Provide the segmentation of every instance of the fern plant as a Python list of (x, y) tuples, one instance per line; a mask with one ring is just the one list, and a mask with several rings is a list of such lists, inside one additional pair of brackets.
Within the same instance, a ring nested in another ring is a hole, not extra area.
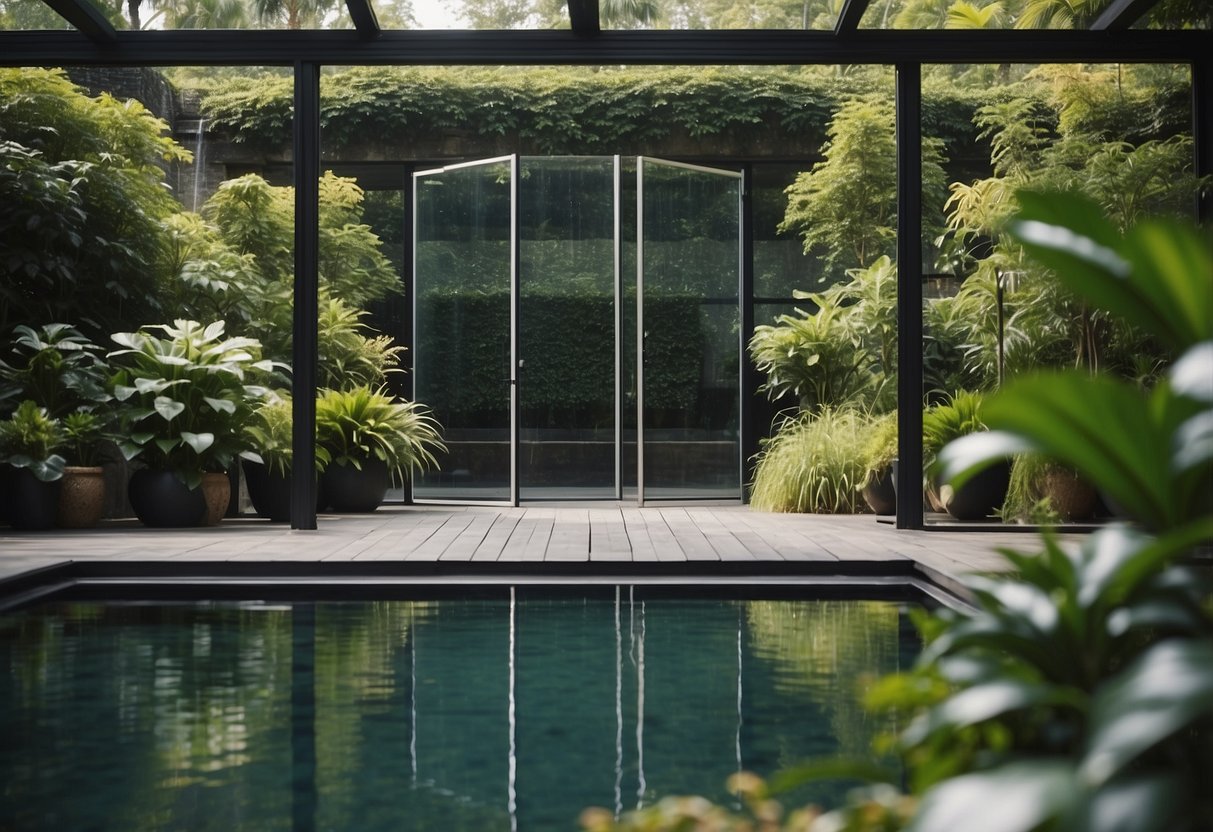
[(330, 462), (361, 469), (363, 461), (374, 458), (386, 463), (394, 478), (399, 482), (407, 471), (436, 469), (438, 464), (435, 454), (447, 450), (441, 440), (439, 425), (421, 404), (395, 400), (381, 388), (362, 386), (347, 390), (322, 390), (316, 404), (317, 448), (323, 448)]

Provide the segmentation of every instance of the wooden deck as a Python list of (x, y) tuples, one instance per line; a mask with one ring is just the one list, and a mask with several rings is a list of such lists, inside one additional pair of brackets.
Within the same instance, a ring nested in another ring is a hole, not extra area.
[(646, 507), (606, 504), (565, 504), (514, 508), (409, 506), (383, 507), (369, 515), (321, 515), (317, 531), (305, 532), (255, 519), (227, 519), (218, 527), (174, 530), (147, 529), (132, 523), (116, 523), (85, 531), (18, 532), (0, 528), (0, 581), (62, 563), (172, 562), (186, 569), (193, 563), (319, 563), (366, 562), (418, 564), (463, 564), (469, 572), (482, 563), (533, 565), (536, 574), (570, 568), (575, 563), (633, 565), (638, 575), (661, 564), (696, 563), (708, 574), (715, 564), (727, 564), (730, 573), (771, 571), (777, 565), (816, 563), (821, 571), (843, 573), (895, 561), (913, 561), (922, 571), (952, 580), (966, 573), (1006, 569), (1006, 562), (994, 549), (1003, 546), (1031, 550), (1038, 546), (1034, 536), (1015, 532), (899, 531), (871, 516), (805, 515), (760, 513), (741, 505)]

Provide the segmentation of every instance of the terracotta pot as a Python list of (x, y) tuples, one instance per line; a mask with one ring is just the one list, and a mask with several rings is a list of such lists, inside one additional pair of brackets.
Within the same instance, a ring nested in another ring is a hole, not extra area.
[(1091, 518), (1096, 507), (1097, 495), (1093, 487), (1074, 473), (1063, 469), (1049, 468), (1043, 476), (1039, 485), (1041, 495), (1049, 497), (1051, 506), (1056, 510), (1063, 520), (1070, 522), (1087, 520)]
[(104, 470), (101, 466), (69, 466), (65, 468), (61, 483), (56, 522), (61, 528), (90, 528), (96, 526), (104, 514), (106, 501), (106, 488)]
[(226, 513), (230, 502), (231, 487), (230, 480), (227, 473), (205, 472), (202, 476), (201, 488), (206, 506), (206, 510), (201, 524), (211, 526), (218, 525)]

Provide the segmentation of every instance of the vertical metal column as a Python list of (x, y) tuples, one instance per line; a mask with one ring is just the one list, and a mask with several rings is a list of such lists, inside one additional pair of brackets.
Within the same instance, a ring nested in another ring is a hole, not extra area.
[(922, 276), (921, 249), (922, 227), (921, 204), (922, 180), (921, 98), (921, 65), (916, 63), (898, 63), (896, 67), (897, 226), (898, 302), (898, 476), (896, 529), (922, 529), (924, 522), (920, 482), (923, 465), (922, 429)]
[(293, 412), (291, 500), (291, 528), (304, 530), (316, 530), (315, 408), (318, 325), (318, 281), (320, 141), (320, 67), (316, 62), (298, 61), (294, 65), (293, 168), (295, 196), (295, 230), (292, 369), (293, 385)]
[(622, 269), (622, 165), (620, 156), (616, 154), (613, 158), (613, 271), (614, 311), (614, 378), (615, 460), (615, 498), (620, 501), (623, 497), (623, 377), (622, 373), (623, 351), (623, 308)]
[(520, 501), (519, 464), (520, 448), (520, 406), (521, 360), (519, 350), (520, 304), (520, 157), (514, 153), (510, 160), (510, 302), (510, 414), (510, 491), (509, 502), (511, 506), (518, 506)]
[[(1203, 58), (1192, 63), (1193, 136), (1194, 140), (1194, 171), (1197, 176), (1213, 175), (1213, 60)], [(1196, 196), (1196, 214), (1198, 222), (1206, 226), (1213, 223), (1213, 188), (1209, 188)]]
[(644, 313), (643, 304), (644, 282), (644, 208), (643, 204), (644, 188), (643, 178), (644, 164), (644, 157), (637, 157), (636, 233), (637, 237), (636, 260), (636, 392), (637, 411), (636, 430), (637, 460), (637, 505), (643, 507), (644, 503), (644, 480), (645, 476), (644, 455)]
[(740, 476), (742, 502), (748, 502), (746, 483), (752, 479), (748, 463), (759, 451), (759, 433), (754, 416), (755, 398), (760, 382), (757, 370), (747, 353), (748, 342), (754, 331), (754, 299), (755, 293), (753, 199), (753, 165), (747, 162), (743, 167), (741, 215), (740, 309), (739, 382), (741, 386), (739, 402)]

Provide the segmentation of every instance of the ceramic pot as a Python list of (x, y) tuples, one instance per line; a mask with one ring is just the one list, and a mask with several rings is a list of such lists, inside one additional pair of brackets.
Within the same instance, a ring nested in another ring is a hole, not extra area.
[(896, 492), (894, 486), (891, 466), (870, 477), (862, 490), (862, 494), (868, 505), (875, 514), (883, 516), (895, 515), (896, 511)]
[(379, 506), (385, 497), (390, 478), (387, 464), (377, 459), (361, 460), (361, 469), (348, 465), (334, 463), (327, 466), (321, 478), (322, 491), (329, 507), (335, 512), (372, 512)]
[(192, 490), (171, 471), (154, 469), (141, 469), (132, 475), (128, 488), (128, 496), (137, 518), (146, 526), (165, 528), (197, 526), (204, 522), (208, 506), (201, 487)]
[(249, 497), (258, 516), (267, 518), (275, 522), (287, 522), (290, 518), (290, 474), (272, 470), (263, 464), (244, 460), (242, 466)]
[(994, 514), (1005, 502), (1010, 476), (1010, 461), (1004, 461), (991, 465), (972, 477), (959, 489), (954, 489), (949, 485), (941, 486), (940, 496), (947, 513), (957, 520), (966, 521), (983, 520)]
[(56, 523), (63, 528), (90, 528), (96, 526), (104, 515), (106, 499), (106, 488), (104, 470), (101, 466), (69, 466), (64, 469), (58, 504)]
[(227, 473), (205, 472), (202, 476), (201, 488), (206, 506), (206, 511), (203, 521), (203, 525), (213, 526), (219, 524), (226, 513), (230, 502), (231, 484)]
[(8, 474), (8, 495), (7, 502), (9, 519), (14, 528), (20, 530), (46, 530), (54, 526), (57, 513), (61, 480), (46, 482), (39, 480), (26, 468), (12, 468)]

